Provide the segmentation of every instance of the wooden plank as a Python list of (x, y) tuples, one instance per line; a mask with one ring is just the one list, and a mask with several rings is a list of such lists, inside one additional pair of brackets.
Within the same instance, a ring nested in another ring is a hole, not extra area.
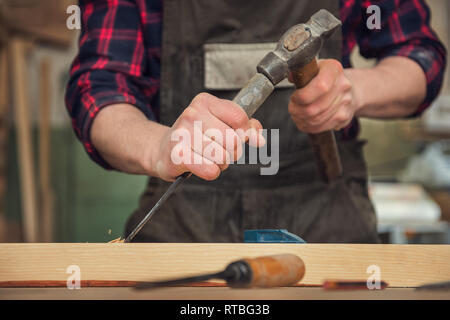
[[(65, 288), (56, 288), (0, 289), (0, 296), (2, 300), (87, 300), (96, 300), (100, 299), (113, 300), (219, 300), (450, 300), (450, 295), (445, 291), (425, 291), (408, 288), (393, 288), (382, 290), (333, 291), (326, 291), (320, 288), (303, 288), (295, 287), (260, 289), (234, 289), (215, 287), (207, 288), (162, 288), (157, 290), (139, 291), (128, 288), (83, 288), (79, 290), (69, 290)], [(167, 314), (165, 318), (171, 318)]]
[[(27, 280), (25, 281), (0, 281), (0, 288), (50, 288), (67, 287), (67, 281), (57, 280)], [(80, 280), (80, 287), (84, 288), (91, 287), (133, 287), (140, 283), (136, 281), (115, 281), (107, 280), (109, 281), (101, 280)]]
[(307, 285), (319, 285), (326, 279), (364, 280), (368, 278), (367, 269), (371, 264), (380, 267), (381, 278), (392, 287), (414, 287), (427, 283), (443, 281), (450, 279), (450, 245), (379, 245), (345, 244), (205, 244), (175, 243), (119, 244), (84, 244), (0, 244), (0, 281), (53, 280), (66, 281), (69, 276), (66, 271), (70, 265), (76, 265), (80, 268), (82, 280), (151, 281), (166, 278), (198, 274), (222, 269), (230, 262), (241, 258), (284, 253), (296, 254), (304, 260), (306, 267), (306, 274), (301, 283)]
[(26, 68), (26, 60), (25, 58), (27, 43), (18, 38), (15, 38), (10, 41), (10, 52), (9, 56), (12, 61), (11, 67), (12, 73), (12, 83), (18, 143), (18, 154), (20, 170), (21, 193), (24, 224), (24, 237), (26, 242), (36, 242), (38, 239), (38, 229), (35, 178), (31, 127), (30, 118), (31, 109), (28, 104), (28, 78)]

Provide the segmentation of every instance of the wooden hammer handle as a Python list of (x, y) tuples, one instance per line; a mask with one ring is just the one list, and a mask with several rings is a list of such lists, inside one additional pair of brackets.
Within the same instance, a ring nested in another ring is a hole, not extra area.
[[(309, 134), (310, 141), (312, 145), (315, 154), (319, 172), (323, 179), (328, 182), (334, 180), (342, 174), (342, 166), (336, 142), (335, 136), (333, 131), (327, 131), (316, 134)], [(305, 86), (316, 76), (319, 70), (315, 57), (310, 63), (294, 72), (292, 72), (292, 78), (297, 89), (303, 88)]]

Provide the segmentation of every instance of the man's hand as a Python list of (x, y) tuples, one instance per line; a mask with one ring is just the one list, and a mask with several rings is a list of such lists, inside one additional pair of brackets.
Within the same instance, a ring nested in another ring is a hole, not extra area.
[[(246, 114), (238, 105), (231, 101), (218, 98), (206, 93), (201, 93), (194, 98), (191, 103), (178, 118), (172, 127), (168, 127), (147, 119), (140, 110), (130, 104), (119, 104), (107, 106), (101, 110), (95, 119), (91, 131), (91, 138), (95, 147), (106, 161), (113, 167), (124, 172), (154, 176), (171, 182), (180, 174), (189, 171), (203, 179), (210, 180), (216, 179), (228, 166), (231, 160), (237, 160), (242, 154), (242, 144), (246, 141), (253, 146), (257, 147), (265, 145), (265, 140), (259, 131), (262, 127), (259, 121), (248, 118)], [(181, 161), (174, 161), (174, 154), (176, 159)]]
[(294, 91), (289, 102), (289, 111), (299, 130), (310, 133), (317, 133), (330, 130), (339, 130), (348, 125), (354, 116), (382, 119), (387, 118), (404, 118), (414, 113), (426, 97), (426, 77), (421, 67), (414, 61), (408, 58), (395, 56), (382, 59), (374, 68), (358, 69), (350, 68), (344, 70), (340, 62), (333, 60), (318, 60), (319, 73), (308, 85), (301, 89)]
[[(235, 161), (242, 156), (242, 143), (247, 142), (256, 147), (264, 145), (265, 141), (259, 131), (263, 127), (257, 119), (249, 119), (243, 109), (232, 101), (221, 99), (206, 93), (202, 93), (196, 96), (160, 141), (159, 151), (154, 154), (151, 162), (159, 177), (165, 180), (172, 180), (184, 172), (189, 171), (206, 180), (214, 180), (226, 169), (231, 161)], [(174, 160), (174, 156), (178, 159), (182, 158), (181, 164)], [(211, 153), (212, 148), (216, 151)], [(190, 140), (185, 138), (190, 136)]]
[(319, 73), (304, 88), (295, 90), (291, 97), (288, 109), (292, 118), (299, 130), (309, 133), (318, 133), (330, 130), (338, 130), (343, 128), (349, 124), (358, 108), (358, 102), (351, 82), (339, 61), (331, 59), (318, 61)]

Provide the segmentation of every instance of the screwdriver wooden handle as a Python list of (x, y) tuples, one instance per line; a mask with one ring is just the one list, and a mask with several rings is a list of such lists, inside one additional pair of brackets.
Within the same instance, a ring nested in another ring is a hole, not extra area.
[[(319, 172), (321, 176), (325, 181), (330, 182), (338, 177), (342, 174), (342, 166), (335, 138), (334, 131), (326, 131), (318, 134), (309, 134), (310, 141), (312, 145), (315, 154)], [(300, 89), (307, 85), (317, 74), (319, 70), (315, 57), (310, 63), (292, 73), (292, 77), (296, 88)]]
[(268, 256), (254, 258), (243, 259), (249, 265), (252, 272), (252, 277), (251, 281), (248, 285), (248, 287), (264, 287), (262, 288), (293, 285), (300, 281), (303, 277), (305, 273), (305, 266), (301, 258), (292, 254), (282, 254), (278, 255)]

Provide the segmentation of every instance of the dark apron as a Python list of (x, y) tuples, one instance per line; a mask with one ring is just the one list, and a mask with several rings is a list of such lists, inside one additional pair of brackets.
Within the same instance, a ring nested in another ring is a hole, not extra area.
[[(306, 134), (299, 131), (291, 119), (287, 107), (293, 88), (282, 88), (275, 91), (254, 115), (268, 129), (279, 129), (280, 168), (276, 175), (260, 175), (260, 164), (232, 165), (214, 181), (208, 182), (192, 176), (173, 194), (135, 238), (136, 242), (242, 242), (245, 229), (285, 229), (300, 236), (308, 242), (332, 242), (371, 243), (378, 242), (376, 227), (376, 217), (367, 192), (367, 172), (362, 151), (363, 143), (355, 140), (343, 140), (341, 132), (336, 133), (344, 171), (343, 176), (329, 185), (319, 178), (313, 153)], [(339, 1), (319, 0), (310, 1), (290, 0), (277, 1), (267, 0), (164, 0), (160, 106), (159, 121), (170, 127), (197, 94), (206, 91), (216, 96), (232, 100), (238, 90), (206, 90), (204, 83), (204, 44), (219, 43), (258, 43), (277, 42), (281, 35), (292, 25), (306, 22), (317, 10), (325, 8), (339, 18)], [(125, 233), (129, 234), (171, 184), (156, 178), (150, 178), (146, 189), (140, 200), (139, 206), (127, 223)], [(322, 48), (321, 58), (341, 59), (341, 36), (338, 31)]]

